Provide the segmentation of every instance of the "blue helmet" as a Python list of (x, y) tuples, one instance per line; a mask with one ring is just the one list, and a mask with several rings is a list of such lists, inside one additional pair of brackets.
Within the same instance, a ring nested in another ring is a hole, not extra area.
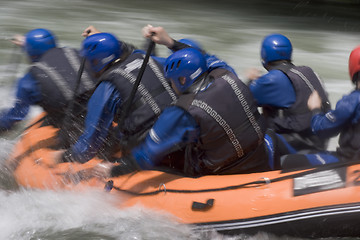
[(56, 39), (54, 34), (48, 30), (39, 28), (40, 29), (35, 29), (28, 32), (25, 36), (25, 43), (24, 47), (26, 52), (30, 58), (34, 61), (38, 61), (41, 56), (47, 51), (52, 48), (56, 48)]
[(267, 65), (270, 62), (280, 60), (291, 60), (292, 52), (292, 45), (289, 39), (283, 35), (279, 34), (272, 34), (265, 37), (262, 43), (261, 54), (261, 59), (263, 66)]
[(186, 48), (181, 50), (177, 51), (171, 55), (166, 59), (164, 71), (165, 71), (165, 77), (173, 82), (178, 90), (182, 93), (186, 91), (202, 74), (208, 70), (206, 60), (204, 56), (200, 51), (193, 48)]
[(113, 35), (109, 33), (97, 33), (90, 36), (83, 40), (81, 52), (80, 52), (82, 56), (86, 57), (89, 62), (92, 69), (96, 73), (101, 71), (106, 66), (110, 63), (119, 58), (122, 54), (122, 43)]

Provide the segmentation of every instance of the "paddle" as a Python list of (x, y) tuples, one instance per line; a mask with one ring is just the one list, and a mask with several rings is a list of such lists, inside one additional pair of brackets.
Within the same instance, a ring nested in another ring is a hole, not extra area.
[[(131, 106), (135, 96), (137, 90), (143, 75), (150, 56), (155, 46), (155, 41), (154, 43), (151, 39), (145, 56), (145, 57), (141, 66), (140, 70), (129, 97), (126, 102), (124, 108), (124, 112), (123, 110), (119, 120), (119, 124), (120, 128), (122, 126), (125, 119), (129, 113)], [(154, 33), (151, 34), (154, 35)]]
[(81, 61), (81, 63), (78, 71), (75, 88), (73, 93), (73, 97), (68, 106), (66, 110), (66, 114), (64, 119), (64, 123), (66, 123), (65, 120), (70, 114), (74, 107), (76, 99), (76, 97), (81, 81), (82, 73), (83, 73), (86, 61), (86, 57), (83, 57)]
[(11, 68), (11, 80), (14, 80), (16, 77), (18, 68), (21, 58), (21, 48), (19, 46), (15, 45), (14, 45), (11, 57), (10, 64), (10, 65), (14, 67)]
[[(155, 42), (150, 39), (150, 41), (143, 61), (136, 79), (129, 97), (128, 98), (125, 102), (119, 117), (118, 126), (119, 127), (121, 128), (124, 123), (124, 122), (130, 111), (130, 109), (139, 85), (146, 68), (150, 56), (153, 51), (155, 46)], [(123, 150), (121, 144), (120, 144), (116, 146), (120, 147), (118, 148), (111, 146), (112, 150), (107, 153), (111, 156), (114, 152), (119, 150)], [(108, 140), (108, 142), (112, 143), (112, 142), (116, 141), (117, 137), (116, 138), (115, 134), (111, 134)], [(152, 36), (156, 33), (152, 33), (151, 36)]]
[[(60, 130), (59, 134), (60, 138), (63, 138), (69, 125), (71, 122), (70, 120), (72, 115), (71, 115), (76, 101), (76, 97), (78, 92), (79, 86), (80, 88), (81, 79), (85, 66), (86, 61), (86, 57), (84, 55), (81, 60), (81, 62), (77, 75), (77, 77), (74, 91), (73, 92), (73, 96), (66, 109), (64, 114), (65, 114), (63, 121), (62, 127)], [(87, 32), (85, 33), (90, 34), (91, 32), (91, 30), (87, 30)]]
[(72, 112), (74, 108), (76, 100), (77, 93), (81, 82), (82, 73), (83, 73), (86, 61), (86, 57), (82, 57), (81, 62), (77, 75), (77, 77), (74, 91), (73, 92), (73, 96), (66, 109), (64, 113), (65, 115), (62, 122), (63, 123), (59, 132), (60, 139), (67, 139), (65, 138), (66, 136), (65, 135), (70, 127), (68, 126), (70, 126), (72, 122), (71, 120)]
[[(20, 45), (13, 43), (12, 51), (9, 59), (9, 67), (8, 67), (6, 72), (9, 76), (7, 82), (11, 82), (12, 84), (16, 83), (15, 79), (16, 81), (18, 71), (18, 67), (20, 63), (22, 54), (21, 53), (22, 49)], [(16, 125), (11, 129), (16, 131), (0, 131), (0, 135), (3, 137), (12, 139), (17, 137), (18, 133), (17, 132), (21, 129), (20, 125)], [(4, 38), (3, 40), (10, 41), (8, 40), (14, 41), (14, 38)], [(5, 82), (1, 84), (1, 85), (5, 84)]]

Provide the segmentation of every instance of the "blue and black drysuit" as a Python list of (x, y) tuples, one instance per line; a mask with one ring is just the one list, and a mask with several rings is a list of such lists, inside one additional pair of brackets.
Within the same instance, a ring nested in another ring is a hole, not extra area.
[[(328, 138), (333, 137), (339, 134), (339, 145), (335, 153), (322, 155), (323, 160), (318, 160), (328, 163), (340, 160), (347, 161), (355, 160), (359, 159), (360, 141), (360, 90), (355, 90), (341, 99), (337, 102), (335, 110), (332, 110), (326, 113), (319, 113), (314, 115), (312, 119), (312, 128), (313, 132), (323, 138)], [(316, 165), (317, 161), (311, 160), (312, 165)]]
[(329, 102), (321, 81), (318, 77), (309, 67), (303, 66), (295, 66), (289, 62), (285, 62), (272, 66), (268, 73), (251, 82), (250, 89), (257, 101), (258, 105), (262, 107), (264, 116), (266, 117), (269, 128), (273, 130), (291, 145), (289, 149), (290, 153), (294, 153), (294, 151), (317, 151), (326, 149), (327, 145), (327, 141), (313, 134), (310, 126), (312, 114), (307, 105), (308, 98), (314, 90), (318, 91), (322, 99), (324, 99), (324, 106), (328, 106)]
[(72, 112), (67, 114), (78, 115), (86, 111), (86, 103), (96, 85), (96, 80), (90, 75), (86, 66), (83, 72), (82, 77), (75, 96), (74, 93), (77, 82), (78, 71), (81, 64), (81, 59), (77, 50), (70, 48), (52, 48), (42, 55), (39, 61), (33, 63), (28, 73), (18, 80), (16, 94), (16, 98), (15, 105), (11, 108), (3, 111), (0, 115), (0, 128), (2, 131), (10, 129), (15, 123), (24, 119), (28, 113), (31, 105), (40, 105), (47, 113), (48, 119), (52, 119), (51, 123), (62, 124), (62, 120), (70, 102), (77, 101)]
[[(209, 138), (205, 133), (219, 127), (219, 125), (215, 124), (211, 121), (203, 125), (200, 131), (199, 121), (201, 122), (202, 117), (197, 118), (196, 110), (189, 110), (178, 104), (165, 109), (147, 136), (144, 143), (133, 149), (132, 153), (132, 157), (138, 167), (142, 169), (151, 169), (155, 166), (167, 161), (168, 156), (177, 151), (181, 153), (180, 161), (185, 162), (181, 166), (185, 172), (191, 175), (216, 174), (226, 174), (244, 172), (259, 171), (273, 167), (268, 165), (267, 160), (264, 143), (264, 126), (257, 113), (256, 107), (253, 103), (251, 94), (240, 80), (230, 80), (237, 79), (235, 71), (223, 61), (216, 58), (216, 56), (205, 55), (209, 68), (209, 72), (217, 72), (219, 69), (223, 74), (224, 79), (217, 79), (218, 83), (214, 85), (219, 86), (226, 83), (226, 78), (232, 84), (237, 94), (246, 94), (244, 100), (249, 101), (251, 113), (246, 114), (241, 112), (244, 106), (239, 105), (237, 97), (231, 101), (230, 105), (224, 104), (230, 108), (235, 107), (234, 111), (239, 113), (237, 116), (230, 117), (225, 113), (227, 120), (231, 119), (242, 118), (243, 127), (235, 127), (237, 136), (241, 138), (241, 144), (244, 144), (246, 154), (235, 144), (239, 152), (234, 154), (233, 147), (229, 147), (225, 144), (216, 140)], [(208, 101), (212, 102), (220, 108), (225, 108), (220, 102), (206, 93), (207, 89), (211, 88), (210, 92), (219, 87), (213, 88), (212, 83), (209, 79), (205, 78), (205, 82), (199, 81), (190, 88), (203, 83), (197, 95), (198, 97), (202, 96), (204, 91), (205, 96), (209, 96)], [(112, 173), (113, 176), (120, 174), (127, 173), (129, 169), (124, 169), (120, 166), (113, 168)], [(217, 142), (212, 148), (212, 154), (209, 149), (205, 150), (200, 147), (211, 146), (211, 141)], [(234, 94), (229, 88), (229, 92), (225, 91), (221, 93), (223, 97)], [(250, 125), (246, 118), (254, 119), (250, 121), (253, 125)], [(198, 149), (199, 153), (194, 153), (194, 149)], [(195, 161), (188, 161), (187, 158), (189, 158)], [(195, 99), (193, 102), (199, 101), (199, 99)], [(242, 90), (237, 89), (240, 85)], [(224, 120), (220, 122), (224, 125)], [(204, 155), (200, 154), (203, 150)]]
[[(106, 81), (100, 83), (89, 101), (88, 106), (89, 110), (85, 122), (85, 130), (76, 143), (69, 149), (65, 153), (63, 157), (63, 161), (71, 161), (86, 162), (95, 156), (103, 146), (104, 142), (108, 135), (112, 124), (118, 111), (121, 107), (123, 103), (123, 99), (117, 88), (110, 82)], [(223, 61), (214, 56), (207, 55), (207, 63), (213, 68), (218, 68), (222, 67), (231, 71), (235, 71)], [(165, 63), (166, 58), (156, 57), (158, 56), (152, 56), (152, 58), (162, 65)], [(177, 42), (174, 50), (189, 47), (188, 45)], [(132, 54), (140, 53), (144, 54), (144, 50), (135, 50)], [(119, 134), (118, 140), (122, 138)], [(181, 128), (180, 124), (177, 128)], [(143, 76), (144, 79), (147, 76)]]
[[(88, 103), (88, 111), (85, 122), (85, 131), (74, 145), (63, 154), (63, 161), (77, 161), (83, 163), (88, 161), (96, 155), (106, 142), (110, 132), (113, 123), (118, 121), (118, 116), (124, 107), (125, 100), (129, 97), (133, 84), (132, 80), (137, 77), (145, 52), (141, 50), (135, 50), (122, 62), (112, 67), (102, 74), (99, 84)], [(125, 141), (124, 139), (151, 128), (150, 123), (154, 121), (164, 108), (177, 98), (171, 87), (163, 75), (163, 67), (160, 63), (163, 59), (151, 56), (148, 65), (137, 90), (133, 105), (138, 105), (137, 110), (138, 117), (134, 117), (135, 121), (131, 122), (131, 118), (127, 115), (125, 123), (120, 128), (113, 131), (116, 136), (115, 141)], [(159, 99), (159, 94), (167, 92), (167, 96)], [(130, 115), (133, 114), (134, 110), (131, 110)], [(140, 141), (140, 137), (134, 141)], [(150, 90), (157, 86), (157, 89)], [(152, 107), (152, 111), (147, 112)], [(144, 110), (145, 105), (147, 110)], [(127, 146), (121, 146), (127, 148)]]
[[(181, 151), (183, 155), (183, 160), (184, 173), (191, 175), (224, 174), (230, 174), (269, 170), (264, 143), (265, 128), (264, 123), (253, 102), (251, 94), (245, 85), (232, 74), (226, 70), (216, 69), (210, 72), (210, 76), (216, 76), (218, 70), (226, 73), (212, 79), (211, 77), (205, 77), (204, 81), (199, 81), (191, 86), (201, 89), (192, 96), (191, 92), (181, 95), (176, 105), (165, 109), (149, 133), (144, 143), (137, 147), (132, 152), (133, 156), (141, 169), (150, 169), (159, 165), (166, 155), (175, 151)], [(222, 101), (215, 97), (221, 97)], [(234, 111), (238, 113), (234, 115)]]
[(4, 110), (0, 113), (0, 127), (1, 131), (10, 130), (16, 122), (24, 120), (28, 113), (31, 105), (35, 105), (39, 103), (42, 99), (42, 95), (39, 88), (38, 82), (28, 73), (18, 80), (16, 90), (16, 97), (15, 104), (12, 108)]
[(336, 150), (336, 152), (325, 151), (314, 154), (310, 154), (300, 155), (301, 154), (289, 155), (285, 160), (285, 164), (291, 167), (310, 166), (323, 165), (329, 163), (333, 163), (341, 161), (350, 161), (359, 159), (360, 139), (360, 90), (355, 90), (338, 101), (334, 110), (331, 110), (325, 113), (318, 109), (314, 110), (314, 115), (311, 123), (313, 132), (322, 138), (327, 139), (335, 136), (339, 134), (339, 145)]

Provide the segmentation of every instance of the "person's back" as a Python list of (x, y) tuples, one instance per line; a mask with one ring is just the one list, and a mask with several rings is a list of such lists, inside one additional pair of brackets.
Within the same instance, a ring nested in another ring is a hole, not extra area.
[(312, 130), (316, 135), (323, 139), (327, 139), (339, 135), (339, 145), (335, 152), (324, 151), (311, 154), (292, 154), (283, 158), (283, 168), (309, 167), (339, 162), (358, 161), (360, 156), (360, 93), (359, 89), (360, 85), (360, 47), (356, 47), (351, 53), (349, 59), (349, 71), (350, 77), (355, 86), (355, 90), (338, 101), (334, 110), (324, 111), (323, 106), (323, 101), (320, 95), (315, 90), (310, 96), (308, 100), (308, 107), (313, 113), (311, 124)]
[[(10, 129), (16, 122), (24, 119), (28, 112), (31, 105), (37, 105), (42, 106), (47, 113), (49, 123), (58, 126), (62, 125), (62, 120), (66, 114), (79, 113), (79, 109), (85, 110), (87, 101), (96, 84), (96, 80), (88, 72), (86, 68), (83, 73), (78, 90), (75, 94), (75, 91), (81, 59), (77, 50), (70, 48), (58, 48), (55, 35), (50, 31), (46, 29), (35, 29), (28, 32), (24, 37), (24, 49), (32, 63), (28, 73), (24, 77), (20, 79), (17, 88), (17, 99), (14, 107), (3, 113), (0, 119), (1, 124), (0, 128), (3, 130)], [(72, 113), (66, 112), (66, 107), (74, 100), (77, 107)]]
[[(166, 155), (177, 152), (182, 153), (182, 157), (175, 159), (175, 165), (186, 174), (193, 176), (211, 174), (228, 174), (261, 171), (269, 169), (264, 143), (264, 123), (258, 111), (252, 96), (247, 87), (233, 74), (226, 69), (220, 68), (209, 72), (204, 55), (194, 48), (185, 48), (174, 53), (167, 58), (165, 66), (165, 77), (170, 80), (175, 91), (181, 95), (173, 107), (166, 108), (150, 131), (144, 143), (132, 151), (129, 161), (136, 162), (141, 169), (149, 169), (162, 164), (164, 159), (168, 160)], [(116, 170), (111, 173), (115, 174)]]
[(88, 70), (87, 67), (81, 74), (81, 79), (78, 80), (78, 73), (82, 60), (77, 49), (69, 48), (65, 47), (63, 48), (54, 48), (49, 50), (36, 62), (32, 66), (30, 70), (31, 76), (35, 79), (41, 90), (42, 98), (43, 100), (38, 103), (52, 118), (54, 123), (61, 124), (70, 102), (75, 101), (76, 103), (72, 111), (71, 115), (82, 115), (86, 114), (86, 106), (87, 102), (95, 88), (97, 81)]
[[(344, 160), (360, 160), (360, 90), (358, 89), (349, 94), (348, 96), (343, 97), (342, 102), (342, 107), (345, 107), (345, 104), (354, 104), (353, 108), (353, 117), (349, 121), (348, 125), (344, 125), (340, 133), (338, 143), (339, 145), (336, 151), (339, 157)], [(340, 101), (339, 104), (340, 106)]]
[(313, 91), (318, 91), (325, 103), (329, 104), (326, 93), (324, 89), (321, 81), (311, 68), (304, 66), (296, 66), (291, 62), (292, 48), (291, 42), (284, 36), (279, 34), (275, 34), (265, 37), (263, 42), (261, 53), (263, 66), (270, 72), (251, 82), (250, 88), (260, 107), (262, 107), (264, 116), (266, 116), (269, 128), (282, 135), (289, 144), (298, 151), (326, 150), (327, 146), (327, 140), (320, 139), (312, 133), (310, 125), (312, 115), (307, 106), (307, 99)]
[(349, 74), (352, 82), (355, 86), (355, 90), (345, 96), (337, 102), (335, 110), (330, 111), (318, 114), (313, 117), (312, 124), (313, 131), (321, 137), (332, 137), (339, 133), (340, 133), (338, 143), (339, 145), (336, 151), (336, 154), (339, 159), (344, 161), (359, 160), (360, 154), (360, 87), (360, 47), (356, 47), (351, 53), (349, 57)]
[[(142, 78), (135, 95), (130, 103), (130, 95), (133, 89), (135, 81), (140, 71), (140, 67), (144, 59), (144, 54), (137, 52), (132, 52), (124, 61), (119, 64), (115, 64), (108, 69), (100, 78), (100, 82), (108, 82), (115, 86), (119, 94), (123, 100), (123, 104), (119, 105), (114, 121), (120, 125), (116, 128), (121, 132), (121, 138), (118, 138), (116, 144), (121, 144), (126, 149), (131, 148), (135, 146), (144, 139), (147, 133), (163, 110), (178, 98), (166, 80), (163, 73), (163, 66), (150, 57), (146, 67)], [(127, 116), (123, 116), (127, 103), (132, 105)], [(119, 122), (122, 117), (124, 122)]]
[(282, 107), (264, 106), (262, 111), (267, 118), (269, 128), (274, 129), (277, 133), (281, 134), (292, 147), (299, 151), (304, 150), (325, 150), (327, 147), (327, 141), (319, 138), (312, 133), (310, 125), (312, 116), (311, 111), (308, 110), (307, 105), (307, 100), (313, 90), (317, 90), (326, 100), (328, 102), (325, 92), (320, 81), (312, 70), (312, 69), (306, 66), (295, 66), (291, 64), (283, 64), (289, 69), (284, 70), (275, 65), (272, 71), (278, 70), (283, 72), (290, 81), (295, 93), (296, 99), (290, 106), (286, 108)]
[[(123, 150), (123, 155), (144, 138), (144, 137), (164, 108), (177, 98), (174, 92), (164, 77), (162, 65), (157, 62), (150, 57), (145, 69), (144, 74), (138, 87), (134, 89), (134, 85), (144, 60), (143, 51), (138, 51), (128, 44), (118, 40), (113, 34), (107, 33), (97, 33), (87, 37), (83, 42), (81, 53), (87, 60), (90, 64), (92, 70), (99, 78), (100, 82), (89, 101), (88, 105), (89, 110), (86, 118), (84, 134), (78, 138), (76, 143), (64, 153), (55, 159), (55, 161), (75, 161), (83, 163), (89, 160), (97, 154), (101, 157), (107, 160), (112, 160), (112, 153), (119, 149)], [(130, 94), (135, 89), (134, 99), (130, 99)], [(125, 112), (126, 106), (130, 106), (129, 112)], [(116, 127), (113, 126), (117, 123)]]
[[(264, 120), (257, 110), (257, 107), (246, 85), (232, 73), (223, 69), (217, 69), (210, 72), (202, 84), (208, 86), (200, 89), (198, 92), (192, 92), (182, 95), (176, 105), (182, 107), (192, 115), (198, 124), (200, 129), (200, 137), (197, 143), (186, 146), (186, 151), (195, 153), (186, 155), (191, 158), (184, 161), (197, 162), (197, 165), (194, 170), (196, 174), (228, 174), (246, 172), (259, 171), (267, 169), (267, 157), (265, 153), (265, 147), (263, 143), (265, 124)], [(183, 101), (192, 103), (188, 106), (184, 106), (179, 103)]]

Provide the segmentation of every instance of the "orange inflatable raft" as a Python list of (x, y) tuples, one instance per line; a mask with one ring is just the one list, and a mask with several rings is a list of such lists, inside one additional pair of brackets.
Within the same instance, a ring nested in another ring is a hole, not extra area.
[[(107, 188), (109, 193), (121, 195), (120, 208), (141, 204), (148, 208), (167, 212), (175, 216), (181, 222), (193, 226), (196, 231), (201, 231), (213, 229), (225, 234), (254, 234), (260, 231), (281, 235), (312, 238), (335, 236), (360, 236), (360, 162), (350, 163), (344, 163), (308, 169), (289, 171), (275, 171), (247, 174), (215, 176), (205, 176), (197, 178), (191, 178), (160, 171), (142, 171), (111, 179), (102, 180), (95, 178), (81, 177), (81, 172), (101, 162), (101, 160), (95, 158), (85, 164), (73, 163), (62, 163), (50, 168), (46, 163), (51, 157), (54, 150), (46, 147), (58, 130), (50, 126), (41, 126), (41, 121), (35, 124), (28, 129), (16, 145), (12, 156), (9, 160), (14, 168), (14, 175), (18, 184), (26, 188), (49, 189), (74, 189), (86, 187)], [(73, 177), (69, 179), (69, 173), (79, 173), (79, 178)]]

